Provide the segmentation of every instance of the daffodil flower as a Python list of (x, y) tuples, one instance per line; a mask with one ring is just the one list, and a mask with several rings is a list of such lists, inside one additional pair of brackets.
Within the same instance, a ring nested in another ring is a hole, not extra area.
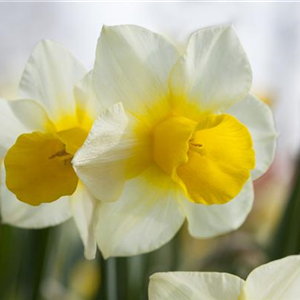
[(231, 300), (298, 300), (300, 293), (300, 255), (291, 256), (265, 264), (253, 270), (245, 281), (237, 276), (226, 273), (210, 272), (179, 272), (157, 273), (150, 277), (149, 294), (149, 300)]
[(106, 108), (96, 120), (86, 141), (74, 157), (73, 165), (79, 177), (95, 197), (107, 203), (96, 209), (96, 240), (105, 257), (133, 255), (157, 249), (172, 238), (187, 218), (191, 235), (197, 238), (208, 238), (234, 230), (242, 224), (252, 207), (253, 195), (252, 181), (262, 175), (268, 168), (273, 160), (276, 134), (272, 114), (269, 107), (249, 93), (252, 77), (250, 65), (243, 49), (233, 29), (225, 26), (202, 29), (194, 33), (189, 40), (185, 53), (181, 54), (169, 41), (157, 34), (137, 26), (104, 27), (98, 42), (93, 77), (94, 89), (99, 100)]
[(84, 244), (86, 257), (93, 258), (95, 254), (96, 246), (93, 236), (92, 216), (94, 212), (95, 200), (88, 192), (79, 181), (71, 163), (72, 158), (85, 139), (91, 127), (93, 120), (98, 112), (99, 106), (91, 87), (91, 74), (86, 72), (85, 68), (62, 46), (52, 41), (43, 41), (35, 47), (26, 65), (20, 84), (20, 100), (10, 100), (0, 99), (0, 124), (1, 128), (0, 143), (0, 157), (4, 158), (1, 179), (1, 210), (2, 222), (24, 228), (41, 228), (56, 225), (65, 221), (73, 215)]

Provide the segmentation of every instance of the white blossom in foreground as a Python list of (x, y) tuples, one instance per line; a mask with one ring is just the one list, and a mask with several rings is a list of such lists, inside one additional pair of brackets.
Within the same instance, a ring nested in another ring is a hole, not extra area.
[(5, 158), (2, 164), (1, 185), (1, 214), (2, 222), (23, 228), (42, 228), (59, 224), (73, 216), (84, 244), (86, 257), (91, 258), (95, 257), (96, 245), (94, 240), (92, 219), (96, 201), (79, 181), (71, 163), (72, 158), (85, 139), (99, 110), (99, 106), (91, 87), (91, 74), (87, 73), (83, 66), (62, 46), (52, 41), (42, 41), (34, 49), (26, 65), (20, 84), (20, 100), (10, 100), (0, 99), (0, 157)]
[(160, 247), (171, 239), (187, 219), (191, 235), (197, 238), (208, 238), (237, 229), (244, 221), (252, 207), (253, 195), (252, 181), (261, 176), (268, 168), (273, 160), (276, 135), (272, 113), (268, 107), (249, 93), (252, 77), (249, 62), (233, 29), (225, 26), (202, 29), (192, 34), (184, 54), (180, 54), (175, 47), (162, 36), (137, 26), (104, 27), (98, 42), (93, 77), (94, 90), (100, 102), (106, 108), (96, 120), (86, 141), (74, 157), (73, 165), (79, 177), (97, 199), (107, 203), (97, 209), (96, 237), (98, 245), (105, 257), (133, 255), (150, 251)]
[(252, 271), (245, 281), (238, 277), (227, 273), (201, 272), (180, 272), (156, 273), (150, 277), (149, 294), (149, 300), (254, 300), (298, 300), (300, 295), (300, 255), (295, 255), (271, 262), (261, 266)]

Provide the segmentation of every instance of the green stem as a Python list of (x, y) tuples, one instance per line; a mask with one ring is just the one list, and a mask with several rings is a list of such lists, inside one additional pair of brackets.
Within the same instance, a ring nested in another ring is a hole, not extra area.
[(32, 300), (40, 300), (41, 298), (40, 293), (40, 289), (43, 278), (44, 270), (46, 265), (46, 261), (47, 255), (46, 255), (48, 243), (48, 241), (50, 233), (51, 228), (46, 228), (48, 229), (36, 230), (34, 236), (35, 243), (33, 243), (32, 251), (33, 250), (35, 250), (35, 257), (34, 268), (33, 283)]
[(121, 257), (116, 259), (117, 267), (117, 278), (118, 288), (117, 292), (118, 299), (128, 299), (128, 270), (128, 259), (124, 257), (125, 258)]
[(111, 258), (106, 260), (103, 258), (101, 254), (100, 253), (98, 260), (101, 270), (101, 284), (98, 292), (95, 299), (98, 300), (119, 300), (120, 298), (118, 297), (117, 288), (117, 270), (116, 260), (115, 258)]
[(106, 272), (107, 278), (106, 282), (107, 300), (118, 300), (117, 293), (117, 280), (116, 263), (116, 259), (114, 258), (109, 258), (106, 262)]
[(98, 262), (100, 267), (101, 277), (101, 283), (99, 287), (98, 293), (96, 293), (96, 297), (95, 300), (106, 300), (106, 296), (105, 298), (106, 292), (106, 285), (105, 283), (106, 279), (106, 275), (105, 268), (106, 270), (105, 264), (105, 260), (101, 254), (101, 252), (98, 257)]
[(294, 186), (291, 194), (287, 204), (276, 232), (270, 245), (268, 249), (269, 256), (271, 260), (282, 258), (288, 255), (297, 254), (300, 252), (300, 217), (299, 219), (300, 211), (300, 161), (299, 159)]

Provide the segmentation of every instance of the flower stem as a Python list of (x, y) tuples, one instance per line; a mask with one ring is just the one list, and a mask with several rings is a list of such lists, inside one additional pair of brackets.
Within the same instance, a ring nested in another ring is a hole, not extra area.
[(299, 216), (300, 212), (300, 160), (299, 158), (296, 174), (295, 182), (289, 199), (276, 232), (268, 249), (268, 253), (271, 260), (282, 258), (288, 255), (297, 254), (300, 252), (300, 220)]
[(128, 259), (125, 257), (121, 257), (116, 259), (117, 267), (117, 278), (118, 288), (117, 292), (118, 299), (128, 299), (128, 278), (129, 274), (128, 265)]
[(117, 270), (116, 259), (112, 258), (105, 260), (101, 254), (100, 254), (98, 259), (101, 270), (101, 284), (97, 294), (95, 300), (117, 300), (119, 299), (117, 293)]
[(41, 298), (40, 293), (40, 289), (43, 278), (43, 275), (46, 263), (47, 255), (46, 255), (48, 243), (48, 241), (51, 229), (47, 228), (48, 229), (36, 230), (36, 231), (34, 235), (35, 244), (34, 242), (33, 245), (36, 249), (35, 253), (34, 274), (33, 281), (33, 285), (32, 300), (38, 300)]
[(106, 262), (105, 266), (106, 278), (106, 299), (109, 300), (116, 300), (118, 299), (117, 294), (117, 280), (116, 263), (116, 259), (114, 258), (109, 258)]

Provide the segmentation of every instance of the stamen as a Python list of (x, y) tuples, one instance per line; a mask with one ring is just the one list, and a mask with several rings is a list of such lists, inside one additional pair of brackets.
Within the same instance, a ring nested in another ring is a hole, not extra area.
[(69, 159), (70, 161), (73, 157), (74, 156), (70, 154), (65, 151), (65, 149), (62, 150), (50, 156), (49, 159), (55, 159), (59, 161), (65, 161), (65, 164)]
[(203, 155), (205, 150), (204, 151), (203, 145), (198, 143), (194, 143), (194, 139), (190, 139), (192, 140), (189, 140), (189, 150), (191, 150), (200, 154)]

